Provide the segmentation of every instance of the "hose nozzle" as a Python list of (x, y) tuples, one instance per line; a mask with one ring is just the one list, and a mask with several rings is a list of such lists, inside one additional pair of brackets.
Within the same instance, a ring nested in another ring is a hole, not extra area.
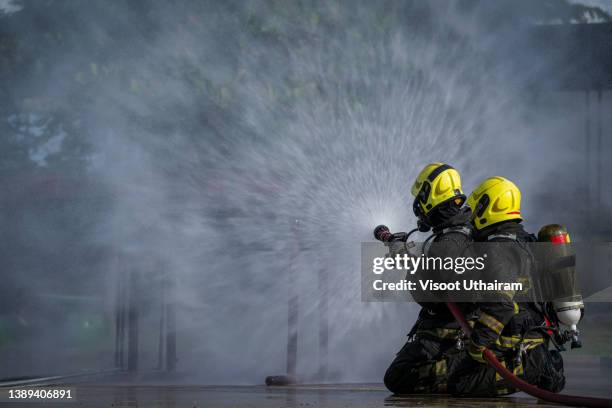
[(378, 225), (374, 230), (374, 238), (387, 244), (394, 242), (407, 242), (408, 238), (412, 232), (416, 231), (416, 229), (410, 232), (411, 233), (401, 232), (391, 233), (388, 227), (384, 225)]
[(381, 225), (376, 226), (373, 233), (376, 240), (382, 241), (383, 242), (389, 242), (393, 235), (387, 226), (381, 224)]

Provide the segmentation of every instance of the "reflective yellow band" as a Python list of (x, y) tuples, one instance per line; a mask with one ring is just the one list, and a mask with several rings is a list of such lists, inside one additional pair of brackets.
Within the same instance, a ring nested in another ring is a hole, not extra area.
[(502, 395), (507, 395), (511, 393), (507, 388), (501, 388), (497, 390), (496, 389), (496, 394), (501, 396)]
[[(503, 378), (500, 374), (496, 372), (496, 382), (502, 380)], [(500, 363), (503, 367), (506, 367), (506, 364), (504, 360), (501, 360)]]
[(517, 280), (517, 282), (521, 283), (523, 289), (518, 293), (526, 293), (532, 288), (531, 281), (529, 277), (521, 276), (519, 276)]
[(501, 347), (508, 348), (513, 348), (519, 344), (521, 340), (520, 336), (510, 336), (512, 337), (504, 336), (500, 336), (495, 343)]
[(519, 303), (513, 302), (514, 308), (514, 314), (518, 314), (520, 310), (520, 308), (518, 304)]
[(534, 348), (540, 345), (545, 342), (545, 339), (543, 338), (534, 338), (532, 339), (523, 339), (522, 343), (526, 344), (526, 349), (529, 350)]
[(523, 366), (524, 365), (520, 364), (513, 369), (513, 374), (518, 375), (522, 375), (524, 373)]
[(424, 334), (432, 336), (437, 338), (444, 339), (456, 339), (458, 335), (459, 331), (458, 329), (451, 329), (437, 328), (439, 329), (422, 330), (418, 330), (416, 334)]
[(468, 348), (468, 352), (471, 358), (479, 362), (485, 362), (483, 354), (485, 347), (477, 344), (472, 341), (470, 341)]
[(437, 377), (446, 374), (447, 368), (446, 364), (446, 360), (439, 360), (441, 361), (437, 361), (435, 365), (435, 373)]
[(512, 300), (514, 297), (516, 293), (514, 290), (501, 290), (497, 292), (505, 296), (510, 300)]
[(479, 319), (479, 322), (486, 326), (495, 332), (495, 333), (500, 334), (504, 327), (504, 325), (496, 319), (493, 317), (483, 312), (482, 312)]
[(496, 342), (496, 345), (505, 348), (514, 348), (520, 343), (526, 344), (528, 350), (529, 349), (533, 348), (543, 343), (545, 339), (541, 337), (537, 338), (525, 338), (521, 340), (521, 336), (499, 336)]

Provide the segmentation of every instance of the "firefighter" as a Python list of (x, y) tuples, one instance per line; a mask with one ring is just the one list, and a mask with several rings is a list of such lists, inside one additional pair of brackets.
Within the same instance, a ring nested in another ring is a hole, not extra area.
[[(462, 332), (444, 302), (419, 302), (422, 306), (417, 321), (408, 336), (408, 341), (398, 353), (386, 372), (384, 378), (385, 385), (392, 393), (444, 393), (447, 389), (447, 374), (458, 352), (457, 345), (461, 340)], [(413, 209), (421, 232), (432, 231), (432, 235), (425, 241), (435, 243), (429, 246), (428, 256), (454, 257), (460, 255), (472, 242), (471, 210), (465, 205), (466, 197), (462, 192), (459, 172), (449, 165), (441, 163), (434, 163), (426, 165), (415, 180), (411, 192), (414, 197)], [(468, 307), (463, 304), (464, 313), (469, 313)]]
[(496, 293), (496, 299), (478, 303), (479, 315), (468, 343), (468, 353), (450, 374), (449, 383), (449, 392), (456, 395), (471, 396), (495, 396), (509, 394), (517, 391), (484, 362), (483, 353), (485, 348), (492, 350), (503, 364), (517, 376), (540, 388), (554, 392), (562, 391), (565, 383), (562, 358), (557, 350), (550, 350), (545, 311), (542, 304), (531, 300), (529, 293), (530, 272), (534, 266), (528, 243), (536, 240), (534, 236), (526, 232), (521, 223), (522, 219), (520, 207), (521, 195), (515, 184), (502, 177), (492, 177), (483, 181), (468, 198), (467, 203), (471, 210), (475, 242), (499, 243), (487, 246), (488, 262), (496, 278), (506, 281), (524, 282), (526, 287), (522, 292), (507, 291)]

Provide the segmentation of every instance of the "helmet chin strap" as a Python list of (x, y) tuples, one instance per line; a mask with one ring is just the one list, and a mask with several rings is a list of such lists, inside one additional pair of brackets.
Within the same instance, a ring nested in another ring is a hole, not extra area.
[(427, 220), (427, 217), (424, 212), (419, 203), (419, 196), (418, 194), (413, 203), (413, 210), (414, 214), (417, 218), (417, 230), (424, 233), (429, 232), (432, 228)]
[(417, 228), (419, 232), (424, 232), (422, 233), (428, 232), (431, 230), (431, 226), (429, 226), (426, 222), (419, 218), (417, 221)]

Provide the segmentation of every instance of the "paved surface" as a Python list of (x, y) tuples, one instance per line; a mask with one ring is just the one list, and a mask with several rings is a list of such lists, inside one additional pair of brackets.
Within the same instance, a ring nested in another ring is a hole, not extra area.
[[(537, 401), (531, 398), (518, 397), (493, 399), (460, 399), (441, 396), (419, 396), (393, 397), (380, 385), (302, 386), (284, 387), (247, 386), (243, 387), (161, 386), (91, 385), (78, 385), (76, 389), (77, 402), (57, 404), (28, 402), (19, 404), (7, 403), (2, 405), (8, 407), (64, 406), (69, 407), (111, 407), (115, 408), (126, 407), (171, 408), (177, 407), (192, 408), (216, 407), (227, 408), (297, 407), (301, 408), (316, 407), (336, 408), (347, 407), (453, 407), (462, 408), (478, 406), (489, 407), (532, 407)], [(542, 408), (548, 406), (540, 404), (536, 406)]]
[(121, 408), (126, 407), (170, 408), (180, 407), (191, 408), (217, 407), (226, 408), (297, 407), (301, 408), (314, 407), (336, 408), (347, 407), (443, 407), (459, 408), (476, 407), (536, 407), (541, 408), (559, 406), (540, 402), (524, 394), (496, 399), (463, 399), (444, 396), (393, 396), (380, 385), (367, 385), (361, 384), (339, 385), (276, 387), (254, 386), (179, 386), (157, 385), (139, 386), (107, 384), (103, 385), (81, 385), (73, 386), (76, 391), (76, 401), (60, 403), (40, 403), (28, 402), (19, 404), (8, 403), (0, 404), (4, 407), (25, 407), (48, 406)]
[[(152, 408), (270, 408), (293, 407), (297, 408), (320, 407), (330, 408), (353, 407), (449, 407), (454, 408), (479, 407), (533, 407), (542, 408), (559, 406), (540, 402), (523, 393), (496, 399), (463, 399), (444, 396), (393, 396), (380, 384), (302, 385), (282, 387), (250, 386), (226, 386), (170, 385), (161, 383), (132, 385), (115, 377), (111, 382), (85, 383), (66, 385), (76, 390), (76, 401), (60, 403), (1, 403), (0, 407), (25, 407), (32, 408), (44, 406), (88, 407), (99, 408), (143, 407)], [(584, 361), (579, 364), (573, 363), (567, 370), (568, 383), (564, 393), (594, 396), (612, 397), (612, 368), (603, 366), (593, 361)]]

